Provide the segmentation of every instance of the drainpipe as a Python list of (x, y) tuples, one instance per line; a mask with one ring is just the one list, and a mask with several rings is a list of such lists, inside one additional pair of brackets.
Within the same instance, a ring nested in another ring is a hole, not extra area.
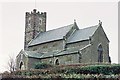
[(53, 65), (55, 65), (55, 61), (54, 52), (53, 55)]
[(81, 63), (82, 55), (82, 53), (80, 49), (79, 51), (79, 63)]
[(105, 63), (105, 59), (104, 58), (105, 58), (105, 54), (103, 50), (102, 54), (103, 53), (103, 63)]
[[(89, 44), (93, 45), (92, 44), (92, 39), (91, 38), (93, 37), (89, 36)], [(92, 56), (90, 58), (90, 64), (92, 64)], [(90, 50), (91, 56), (92, 54), (92, 49), (90, 49)]]
[(64, 42), (63, 50), (65, 51), (66, 49), (66, 39), (67, 41), (66, 36), (63, 36)]

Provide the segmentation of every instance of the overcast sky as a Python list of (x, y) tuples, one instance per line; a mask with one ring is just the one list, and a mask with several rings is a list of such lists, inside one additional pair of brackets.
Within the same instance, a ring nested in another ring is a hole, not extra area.
[(33, 1), (27, 2), (29, 1), (23, 2), (1, 2), (0, 9), (0, 72), (5, 71), (7, 68), (7, 63), (10, 55), (11, 56), (16, 56), (24, 46), (24, 38), (25, 20), (25, 12), (30, 12), (35, 8), (41, 12), (47, 12), (47, 30), (49, 30), (61, 27), (67, 25), (71, 24), (75, 21), (73, 20), (76, 19), (77, 24), (80, 29), (83, 28), (90, 27), (88, 26), (93, 26), (99, 23), (99, 19), (100, 21), (101, 19), (104, 30), (108, 37), (110, 41), (110, 49), (109, 53), (113, 64), (118, 62), (118, 13), (117, 2), (110, 0), (112, 2), (88, 2), (86, 1), (80, 2), (40, 2), (36, 1), (36, 8), (35, 6), (35, 2)]

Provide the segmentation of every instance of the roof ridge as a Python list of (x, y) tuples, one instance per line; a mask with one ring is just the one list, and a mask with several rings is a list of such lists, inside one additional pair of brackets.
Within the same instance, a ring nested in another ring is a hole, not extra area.
[[(92, 36), (98, 28), (100, 26), (98, 25), (94, 25), (96, 26), (92, 26), (81, 29), (75, 31), (73, 35), (71, 36), (70, 37), (67, 41), (67, 43), (71, 43), (79, 41), (88, 40), (90, 36)], [(78, 34), (79, 32), (79, 36)], [(87, 31), (87, 32), (86, 33), (86, 31)], [(83, 34), (85, 35), (82, 35)], [(74, 39), (73, 40), (73, 38), (74, 38)]]
[(95, 26), (91, 26), (80, 29), (78, 30), (86, 29), (94, 27), (99, 27), (99, 25), (93, 25)]
[[(75, 24), (70, 24), (62, 27), (61, 27), (54, 29), (43, 32), (42, 33), (44, 33), (48, 32), (59, 29), (66, 27), (73, 25)], [(35, 38), (30, 41), (30, 43), (35, 39), (41, 34), (41, 32), (39, 32), (35, 37)]]
[[(46, 31), (47, 32), (59, 29), (66, 27), (73, 25), (75, 24), (70, 24), (62, 27), (61, 27), (50, 30)], [(44, 32), (43, 31), (43, 33), (44, 33)]]

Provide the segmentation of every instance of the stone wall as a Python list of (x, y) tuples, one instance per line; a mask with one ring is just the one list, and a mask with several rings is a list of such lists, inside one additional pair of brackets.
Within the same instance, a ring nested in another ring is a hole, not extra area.
[(33, 58), (29, 58), (28, 65), (29, 69), (32, 68), (36, 67), (35, 66), (35, 63), (41, 62), (50, 64), (57, 65), (55, 63), (58, 58), (58, 60), (60, 65), (67, 64), (74, 64), (79, 63), (79, 54), (69, 54), (71, 55), (66, 55), (54, 57), (41, 59), (41, 60)]
[(80, 51), (81, 55), (81, 63), (91, 63), (92, 58), (91, 51), (91, 45), (85, 48)]
[(35, 68), (35, 64), (39, 62), (41, 62), (41, 60), (40, 59), (32, 58), (28, 58), (28, 69), (32, 69), (33, 68), (34, 69)]
[(55, 61), (57, 58), (59, 60), (59, 64), (68, 64), (66, 65), (70, 64), (74, 64), (79, 63), (79, 54), (69, 54), (71, 55), (66, 55), (55, 57)]
[(56, 61), (58, 58), (59, 64), (59, 65), (70, 64), (74, 64), (79, 63), (79, 54), (69, 54), (71, 55), (66, 55), (60, 56), (49, 58), (41, 59), (42, 62), (47, 63), (53, 64), (56, 65)]
[(89, 41), (83, 41), (81, 42), (77, 42), (69, 44), (67, 44), (67, 50), (71, 50), (69, 49), (73, 50), (77, 50), (77, 51), (89, 44)]
[(53, 57), (49, 58), (47, 58), (41, 59), (41, 62), (51, 64), (55, 65), (54, 64), (55, 58)]
[(43, 44), (37, 45), (30, 47), (29, 46), (29, 51), (33, 51), (44, 52), (42, 53), (47, 52), (51, 52), (64, 50), (65, 45), (64, 40), (58, 40), (60, 41), (55, 41)]

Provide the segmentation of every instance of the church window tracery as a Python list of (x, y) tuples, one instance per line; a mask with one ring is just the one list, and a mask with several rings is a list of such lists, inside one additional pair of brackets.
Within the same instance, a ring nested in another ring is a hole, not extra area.
[(98, 46), (98, 62), (103, 62), (103, 49), (101, 44), (99, 45)]

